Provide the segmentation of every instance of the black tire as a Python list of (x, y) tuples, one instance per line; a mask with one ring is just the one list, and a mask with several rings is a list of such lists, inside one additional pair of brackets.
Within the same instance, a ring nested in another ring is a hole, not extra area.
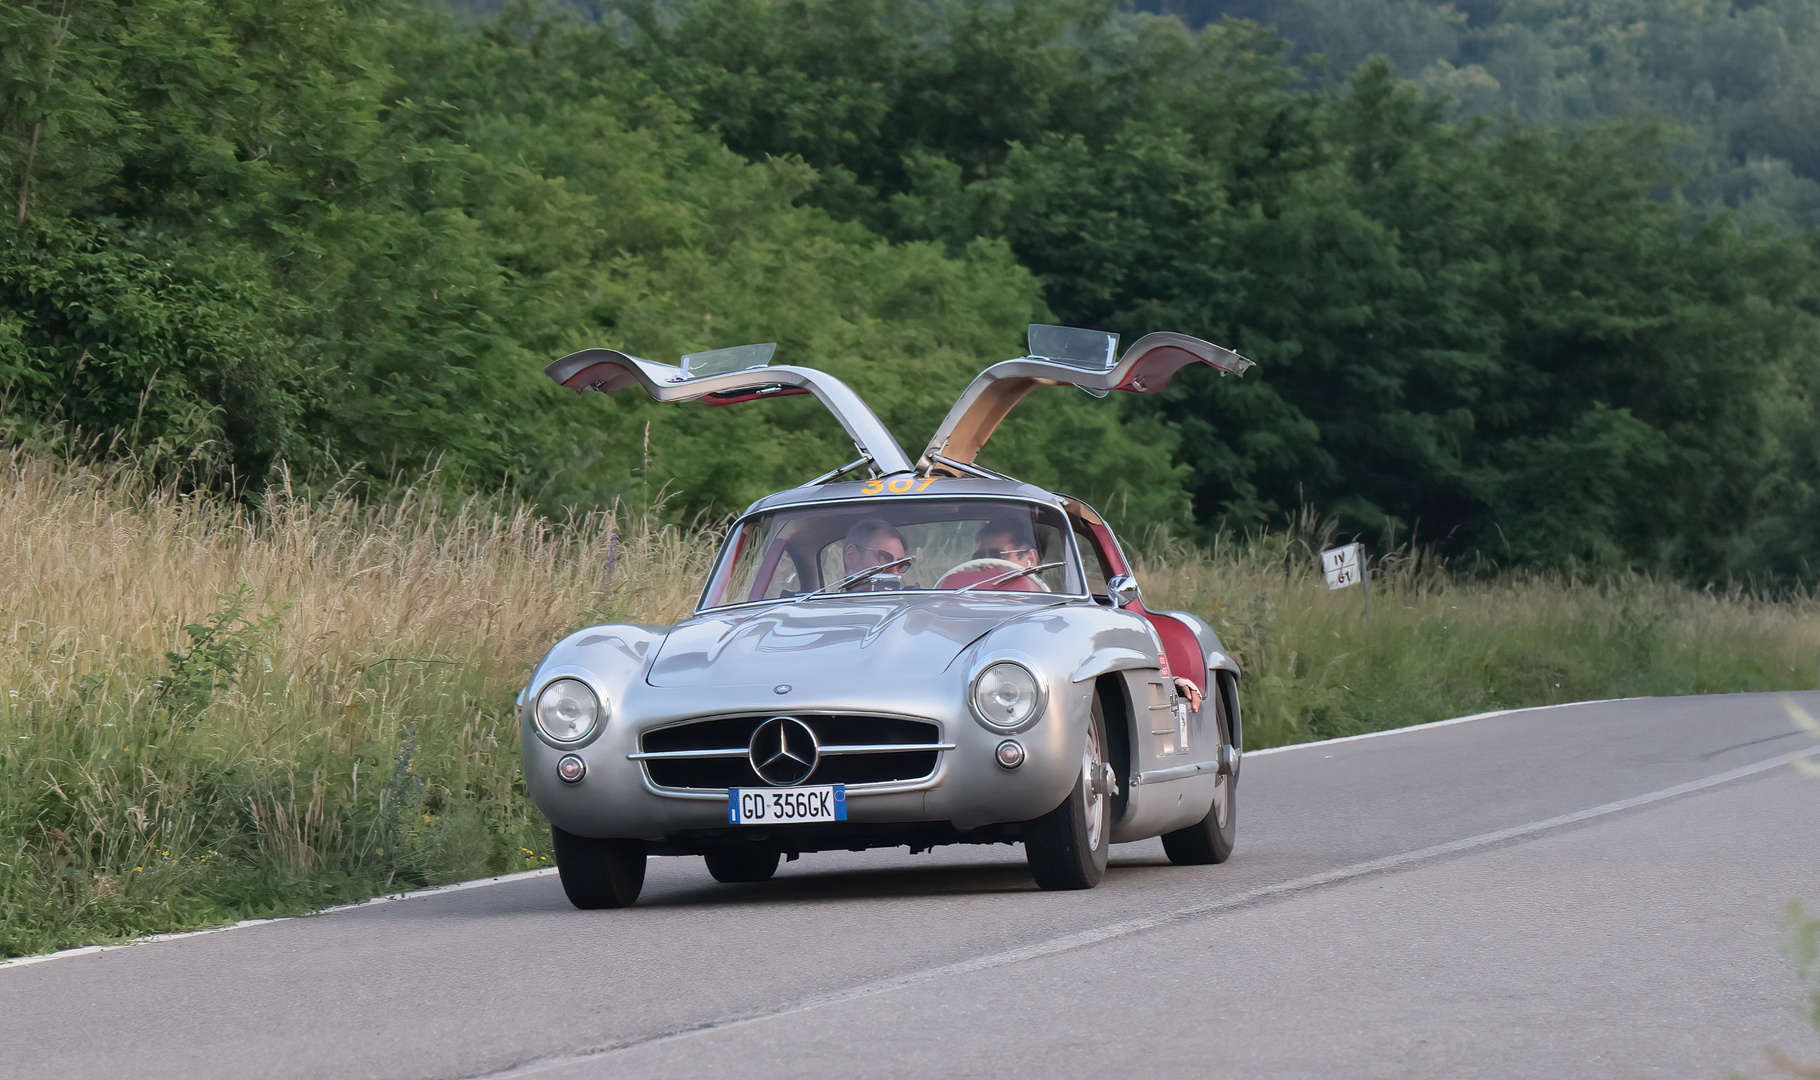
[(1092, 888), (1103, 878), (1109, 854), (1111, 826), (1111, 796), (1099, 789), (1107, 742), (1104, 717), (1098, 695), (1092, 701), (1090, 727), (1083, 755), (1082, 771), (1067, 797), (1058, 807), (1027, 825), (1025, 837), (1026, 859), (1037, 885), (1044, 890), (1074, 890)]
[(703, 854), (707, 868), (716, 881), (723, 883), (747, 883), (768, 881), (775, 875), (780, 859), (780, 852), (747, 844), (741, 844), (709, 851)]
[(553, 826), (552, 833), (560, 879), (566, 895), (576, 908), (587, 910), (629, 907), (637, 900), (644, 882), (647, 856), (644, 842), (640, 840), (600, 839), (576, 836)]
[[(1162, 836), (1164, 850), (1171, 863), (1177, 865), (1204, 865), (1224, 863), (1233, 853), (1236, 836), (1236, 775), (1221, 775), (1216, 778), (1216, 791), (1207, 815), (1196, 824)], [(1231, 745), (1231, 723), (1223, 686), (1216, 685), (1210, 697), (1215, 711), (1215, 719), (1221, 748)]]

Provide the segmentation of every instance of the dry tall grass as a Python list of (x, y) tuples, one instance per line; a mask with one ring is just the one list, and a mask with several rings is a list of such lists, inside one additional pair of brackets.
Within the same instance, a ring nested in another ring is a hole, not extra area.
[(1487, 580), (1456, 577), (1430, 555), (1406, 550), (1373, 560), (1369, 616), (1362, 588), (1328, 591), (1314, 553), (1332, 538), (1314, 524), (1210, 552), (1169, 544), (1141, 562), (1138, 574), (1150, 606), (1193, 611), (1212, 622), (1243, 667), (1247, 746), (1270, 746), (1404, 726), (1482, 711), (1615, 697), (1820, 687), (1820, 601), (1805, 593), (1766, 598), (1742, 590), (1708, 591), (1636, 577), (1588, 582), (1557, 573), (1507, 574)]
[(520, 794), (512, 700), (533, 662), (564, 632), (604, 618), (672, 622), (690, 609), (714, 539), (608, 511), (557, 525), (520, 510), (497, 514), (482, 500), (447, 506), (430, 491), (412, 491), (383, 506), (270, 491), (262, 512), (144, 487), (131, 469), (75, 470), (15, 452), (0, 479), (0, 796), (0, 955), (91, 936), (164, 927), (369, 894), (376, 888), (511, 870), (542, 863), (542, 831)]
[[(73, 469), (15, 452), (0, 468), (0, 955), (321, 905), (396, 887), (547, 865), (544, 827), (522, 795), (512, 701), (532, 663), (564, 632), (601, 620), (675, 621), (690, 610), (718, 537), (611, 511), (557, 524), (480, 500), (450, 505), (425, 488), (377, 506), (339, 495), (314, 500), (268, 491), (261, 512), (147, 487), (132, 469)], [(1820, 605), (1805, 596), (1773, 601), (1636, 580), (1596, 586), (1547, 575), (1462, 583), (1418, 555), (1399, 554), (1376, 565), (1369, 624), (1357, 589), (1328, 593), (1312, 561), (1318, 528), (1208, 551), (1163, 546), (1139, 568), (1148, 602), (1206, 616), (1246, 666), (1247, 743), (1250, 747), (1408, 724), (1497, 707), (1635, 694), (1813, 687), (1820, 682)]]

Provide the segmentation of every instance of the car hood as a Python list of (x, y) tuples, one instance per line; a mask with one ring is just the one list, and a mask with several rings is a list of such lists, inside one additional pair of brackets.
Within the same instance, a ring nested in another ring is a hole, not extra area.
[(869, 672), (938, 671), (946, 668), (963, 649), (998, 626), (1067, 602), (1067, 598), (1027, 594), (963, 595), (947, 594), (814, 599), (704, 616), (679, 624), (666, 636), (646, 678), (652, 686), (669, 687), (700, 685), (773, 685), (813, 673), (842, 672), (863, 680)]

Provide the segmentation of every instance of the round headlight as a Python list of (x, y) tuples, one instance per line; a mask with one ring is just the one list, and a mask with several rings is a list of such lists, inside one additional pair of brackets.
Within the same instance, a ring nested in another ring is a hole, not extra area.
[(972, 694), (974, 709), (981, 720), (994, 727), (1009, 729), (1022, 725), (1033, 717), (1040, 703), (1040, 687), (1034, 675), (1020, 664), (1006, 661), (993, 664), (984, 669), (976, 679)]
[(587, 737), (604, 717), (604, 710), (600, 701), (589, 687), (576, 679), (562, 678), (553, 681), (544, 688), (538, 698), (534, 712), (535, 723), (544, 736), (557, 743), (575, 743)]

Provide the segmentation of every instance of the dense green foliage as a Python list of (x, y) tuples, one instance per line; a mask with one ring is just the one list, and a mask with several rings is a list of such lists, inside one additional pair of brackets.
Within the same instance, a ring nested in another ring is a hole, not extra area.
[[(853, 381), (907, 437), (927, 432), (982, 360), (1016, 354), (1025, 322), (1044, 313), (1035, 283), (997, 242), (970, 244), (950, 256), (930, 244), (895, 244), (793, 202), (814, 176), (791, 162), (746, 164), (583, 35), (547, 27), (472, 36), (406, 7), (314, 1), (164, 0), (137, 4), (8, 5), (0, 14), (6, 94), (0, 101), (0, 177), (25, 199), (24, 223), (0, 229), (0, 383), (8, 416), (28, 432), (50, 423), (125, 446), (152, 463), (218, 481), (232, 473), (257, 484), (280, 459), (302, 474), (332, 476), (354, 466), (382, 479), (441, 458), (446, 475), (487, 487), (504, 483), (553, 503), (599, 503), (638, 482), (670, 486), (680, 508), (724, 510), (849, 457), (835, 425), (798, 403), (705, 414), (562, 395), (537, 373), (544, 362), (576, 346), (608, 343), (656, 357), (757, 339), (779, 340), (785, 359), (824, 366)], [(1057, 416), (1106, 461), (1071, 478), (1108, 495), (1114, 470), (1147, 481), (1151, 516), (1186, 515), (1168, 442), (1066, 402)]]
[(1138, 0), (1138, 8), (1177, 14), (1193, 27), (1224, 18), (1243, 18), (1274, 27), (1290, 39), (1299, 58), (1330, 73), (1349, 73), (1373, 55), (1384, 56), (1401, 73), (1455, 99), (1458, 110), (1548, 125), (1574, 124), (1618, 116), (1655, 118), (1683, 127), (1686, 139), (1676, 155), (1693, 173), (1683, 191), (1704, 209), (1741, 208), (1753, 219), (1811, 227), (1820, 225), (1820, 1), (1793, 0), (1458, 0)]
[(1183, 435), (1180, 453), (1202, 523), (1257, 526), (1304, 499), (1340, 515), (1349, 527), (1439, 539), (1451, 550), (1522, 560), (1634, 564), (1694, 575), (1796, 568), (1812, 531), (1806, 496), (1813, 463), (1787, 441), (1805, 439), (1814, 351), (1815, 258), (1808, 238), (1773, 239), (1723, 219), (1700, 228), (1650, 194), (1673, 181), (1656, 137), (1635, 129), (1595, 129), (1572, 136), (1448, 125), (1445, 105), (1372, 63), (1335, 90), (1297, 92), (1270, 39), (1245, 24), (1223, 23), (1190, 38), (1171, 21), (1119, 18), (1100, 3), (759, 3), (701, 0), (667, 21), (650, 8), (629, 8), (626, 55), (737, 151), (799, 155), (823, 175), (812, 200), (901, 241), (1001, 236), (1044, 283), (1048, 303), (1063, 321), (1135, 334), (1166, 326), (1230, 344), (1260, 361), (1258, 377), (1241, 382), (1184, 379), (1161, 403), (1124, 403), (1128, 417), (1161, 420)]
[(717, 411), (561, 395), (536, 370), (569, 347), (605, 343), (664, 360), (695, 348), (777, 339), (781, 358), (825, 367), (850, 380), (913, 449), (974, 370), (1016, 350), (1032, 317), (1138, 333), (1173, 328), (1232, 345), (1261, 363), (1243, 382), (1187, 374), (1160, 399), (1094, 402), (1054, 390), (1019, 412), (986, 461), (1108, 504), (1127, 527), (1256, 528), (1307, 502), (1362, 530), (1500, 560), (1638, 567), (1692, 578), (1801, 573), (1820, 524), (1813, 499), (1816, 260), (1812, 236), (1693, 216), (1672, 199), (1674, 143), (1640, 128), (1590, 128), (1570, 134), (1449, 122), (1449, 104), (1374, 62), (1337, 85), (1306, 89), (1269, 33), (1230, 21), (1191, 35), (1175, 19), (1133, 15), (1104, 0), (718, 0), (599, 8), (593, 25), (517, 7), (476, 31), (401, 4), (328, 0), (33, 0), (0, 11), (0, 185), (23, 196), (22, 223), (0, 226), (0, 408), (22, 434), (77, 430), (204, 479), (260, 480), (280, 461), (304, 481), (355, 467), (380, 480), (441, 457), (446, 476), (567, 506), (668, 486), (678, 512), (725, 511), (844, 459), (839, 431), (801, 399)]

